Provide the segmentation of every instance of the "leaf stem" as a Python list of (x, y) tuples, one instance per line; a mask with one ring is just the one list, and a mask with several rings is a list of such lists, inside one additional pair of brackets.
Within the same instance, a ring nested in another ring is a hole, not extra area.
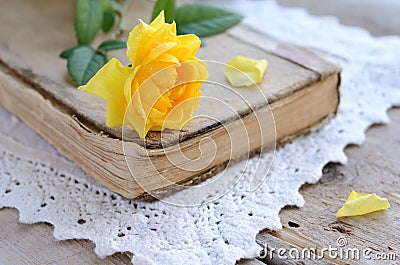
[(118, 9), (115, 9), (115, 13), (119, 16), (118, 23), (117, 27), (113, 33), (113, 39), (120, 39), (123, 34), (123, 27), (126, 10), (127, 10), (131, 2), (130, 0), (121, 0), (122, 4), (118, 4)]

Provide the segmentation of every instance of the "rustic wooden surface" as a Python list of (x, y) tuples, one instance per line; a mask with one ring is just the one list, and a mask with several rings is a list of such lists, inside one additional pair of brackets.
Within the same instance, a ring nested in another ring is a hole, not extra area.
[[(400, 178), (399, 150), (400, 142), (400, 108), (389, 111), (392, 122), (388, 125), (377, 125), (368, 131), (365, 143), (361, 146), (351, 146), (346, 149), (346, 153), (349, 159), (345, 166), (330, 164), (325, 167), (323, 178), (315, 185), (304, 185), (301, 190), (306, 202), (303, 208), (288, 207), (281, 211), (280, 215), (284, 230), (270, 233), (264, 231), (257, 238), (257, 242), (261, 244), (267, 243), (272, 248), (276, 243), (276, 238), (301, 248), (315, 246), (320, 249), (327, 246), (337, 247), (336, 240), (340, 237), (346, 237), (349, 244), (345, 247), (362, 249), (369, 248), (373, 249), (373, 253), (396, 253), (398, 265), (400, 261)], [(391, 205), (390, 209), (358, 217), (336, 219), (335, 214), (353, 189), (359, 192), (375, 193), (388, 199)], [(367, 264), (367, 260), (348, 260), (347, 262), (353, 264)], [(376, 264), (378, 261), (369, 261), (369, 264)], [(336, 264), (344, 264), (339, 261), (332, 261)]]
[[(360, 248), (367, 246), (382, 251), (400, 251), (399, 239), (400, 201), (400, 185), (398, 181), (400, 173), (400, 166), (398, 162), (400, 137), (400, 109), (393, 109), (388, 113), (392, 120), (390, 124), (374, 126), (366, 132), (366, 140), (362, 146), (351, 146), (345, 149), (349, 160), (346, 166), (328, 165), (324, 171), (324, 176), (318, 184), (304, 186), (301, 191), (306, 203), (302, 209), (288, 207), (282, 210), (280, 215), (284, 228), (281, 232), (261, 232), (257, 237), (257, 242), (262, 245), (266, 243), (271, 247), (291, 247), (294, 242), (301, 249), (306, 242), (323, 247), (336, 244), (336, 239), (343, 234), (348, 238), (349, 246), (356, 246)], [(82, 240), (72, 240), (56, 242), (53, 237), (53, 228), (49, 225), (42, 223), (31, 225), (19, 224), (17, 220), (18, 212), (14, 209), (1, 209), (0, 214), (0, 264), (130, 264), (130, 253), (119, 253), (102, 260), (95, 255), (92, 249), (94, 245), (90, 241)], [(334, 215), (352, 189), (367, 192), (375, 192), (389, 199), (392, 207), (384, 212), (370, 214), (364, 217), (348, 218), (336, 220)], [(398, 28), (384, 17), (361, 22), (349, 15), (344, 22), (349, 21), (367, 28), (376, 29), (385, 28), (384, 31), (375, 32), (376, 35), (392, 33), (398, 34)], [(339, 0), (331, 1), (338, 4), (330, 9), (325, 8), (331, 4), (325, 2), (312, 5), (307, 0), (278, 0), (283, 3), (310, 6), (315, 14), (339, 14), (343, 8)], [(326, 262), (304, 261), (300, 263), (294, 261), (274, 259), (266, 262), (270, 264), (326, 264)], [(379, 8), (375, 7), (371, 9), (359, 9), (365, 13), (364, 17), (380, 17)], [(263, 263), (257, 260), (239, 262), (239, 264), (258, 265)], [(358, 2), (353, 0), (348, 2)]]

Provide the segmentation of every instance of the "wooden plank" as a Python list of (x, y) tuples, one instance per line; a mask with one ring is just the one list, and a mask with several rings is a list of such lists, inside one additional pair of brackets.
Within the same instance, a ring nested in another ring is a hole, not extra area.
[[(283, 231), (273, 232), (264, 232), (258, 236), (258, 242), (263, 243), (274, 237), (301, 248), (305, 247), (311, 242), (321, 248), (330, 246), (337, 247), (336, 240), (340, 237), (345, 237), (349, 244), (344, 248), (372, 249), (371, 256), (380, 253), (395, 253), (397, 262), (400, 260), (400, 207), (400, 166), (398, 162), (399, 152), (398, 146), (400, 141), (400, 109), (395, 109), (389, 112), (392, 120), (390, 125), (383, 125), (375, 126), (367, 132), (366, 142), (361, 146), (353, 146), (346, 148), (346, 154), (349, 158), (346, 166), (331, 164), (325, 167), (323, 178), (315, 185), (307, 185), (302, 188), (301, 192), (306, 202), (305, 207), (299, 208), (288, 207), (282, 210), (280, 214), (283, 227)], [(390, 209), (369, 214), (364, 216), (336, 219), (335, 214), (353, 189), (359, 192), (375, 193), (388, 199), (391, 205)], [(329, 260), (336, 264), (342, 263), (361, 264), (375, 264), (376, 260), (361, 259), (357, 260), (344, 260)], [(396, 261), (389, 260), (387, 264), (396, 264)], [(306, 260), (306, 264), (311, 261)]]
[[(299, 260), (293, 257), (288, 254), (289, 250), (294, 250), (293, 254), (294, 253), (300, 253), (303, 251), (299, 246), (291, 244), (277, 237), (271, 236), (268, 232), (264, 231), (258, 235), (256, 240), (259, 245), (263, 247), (263, 250), (260, 256), (261, 260), (265, 263), (269, 265), (299, 265)], [(331, 264), (328, 261), (320, 259), (311, 259), (307, 260), (307, 264)], [(287, 250), (287, 253), (280, 253), (281, 249)], [(309, 246), (316, 245), (312, 242), (308, 242)], [(279, 257), (281, 256), (285, 256), (285, 259)], [(311, 257), (316, 257), (316, 255), (312, 255)]]
[(76, 240), (56, 241), (53, 236), (53, 226), (43, 223), (33, 224), (35, 225), (21, 224), (18, 221), (18, 211), (14, 209), (5, 208), (0, 210), (0, 222), (2, 226), (0, 230), (0, 264), (10, 264), (19, 265), (26, 264), (32, 265), (55, 264), (63, 265), (64, 264), (105, 264), (109, 265), (116, 264), (131, 264), (131, 258), (129, 253), (120, 253), (101, 259), (93, 252), (94, 244), (87, 240)]
[(245, 260), (241, 260), (236, 263), (238, 265), (264, 265), (264, 263), (258, 260), (255, 259), (251, 260), (247, 259)]
[[(249, 25), (243, 24), (229, 30), (228, 34), (242, 41), (252, 45), (266, 52), (271, 53), (294, 63), (302, 66), (318, 74), (321, 80), (333, 73), (335, 73), (340, 66), (329, 62), (321, 56), (323, 55), (315, 51), (304, 47), (300, 47), (289, 43), (284, 43), (277, 40), (256, 29), (254, 29)], [(246, 36), (245, 40), (242, 36)]]

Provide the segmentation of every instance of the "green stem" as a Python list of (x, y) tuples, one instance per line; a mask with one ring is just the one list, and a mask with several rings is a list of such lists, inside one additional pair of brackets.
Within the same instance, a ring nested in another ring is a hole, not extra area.
[(123, 0), (122, 3), (123, 4), (118, 4), (119, 8), (115, 10), (116, 13), (119, 17), (119, 19), (117, 27), (113, 33), (113, 39), (119, 39), (123, 33), (123, 27), (126, 10), (127, 10), (131, 2), (130, 0)]

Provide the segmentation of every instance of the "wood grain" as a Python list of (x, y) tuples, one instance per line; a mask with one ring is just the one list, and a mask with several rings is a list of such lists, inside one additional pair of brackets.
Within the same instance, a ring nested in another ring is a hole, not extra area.
[[(330, 246), (337, 247), (336, 241), (339, 236), (346, 237), (348, 241), (347, 247), (361, 249), (370, 248), (374, 251), (371, 255), (378, 253), (395, 253), (397, 257), (397, 263), (400, 259), (400, 232), (398, 228), (400, 224), (400, 166), (398, 162), (400, 137), (400, 108), (389, 111), (392, 122), (388, 125), (379, 125), (375, 126), (367, 132), (366, 142), (361, 146), (351, 146), (346, 149), (346, 154), (349, 158), (347, 165), (340, 165), (330, 164), (325, 167), (322, 179), (315, 185), (305, 185), (300, 191), (307, 203), (301, 208), (286, 207), (280, 214), (284, 230), (275, 232), (263, 232), (257, 237), (260, 244), (269, 243), (271, 247), (275, 246), (269, 241), (272, 237), (278, 238), (294, 246), (302, 248), (308, 245), (316, 245), (319, 249)], [(335, 214), (344, 202), (352, 190), (367, 193), (376, 193), (380, 196), (388, 198), (392, 208), (362, 216), (335, 219)], [(376, 264), (377, 261), (362, 259), (360, 260), (329, 260), (336, 264), (350, 263), (355, 264)], [(385, 264), (399, 264), (389, 261)]]
[(0, 210), (0, 220), (2, 227), (0, 230), (0, 263), (5, 265), (10, 264), (16, 265), (23, 264), (38, 265), (55, 264), (130, 264), (130, 254), (121, 253), (113, 255), (102, 260), (93, 252), (94, 244), (87, 240), (72, 240), (56, 241), (52, 235), (53, 229), (51, 225), (43, 223), (32, 225), (18, 223), (18, 211), (14, 209), (6, 208)]

